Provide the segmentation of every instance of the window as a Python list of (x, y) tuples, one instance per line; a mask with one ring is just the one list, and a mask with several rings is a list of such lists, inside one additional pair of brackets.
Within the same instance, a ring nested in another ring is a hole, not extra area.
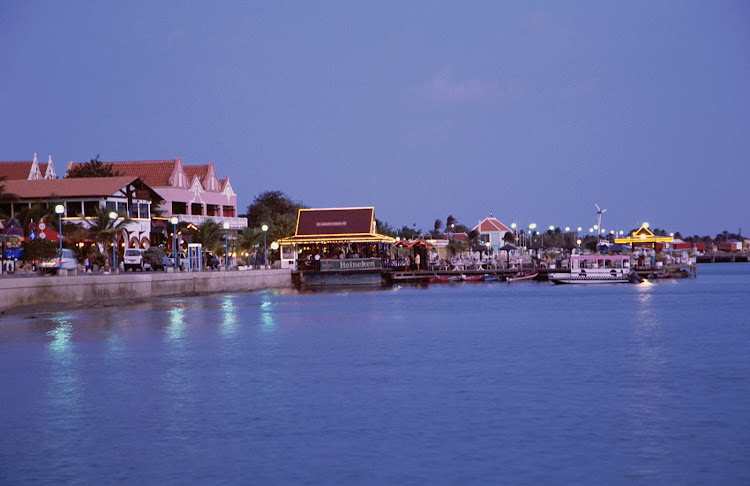
[(141, 202), (139, 206), (139, 217), (143, 219), (149, 219), (149, 203), (145, 203)]
[(65, 203), (66, 209), (65, 216), (70, 217), (76, 216), (83, 213), (83, 205), (82, 201), (68, 201)]
[(139, 212), (139, 203), (135, 202), (131, 203), (129, 216), (132, 218), (138, 218)]
[(84, 216), (89, 217), (95, 217), (97, 213), (97, 209), (99, 208), (99, 201), (86, 201), (83, 203), (84, 207)]
[(121, 214), (127, 214), (128, 207), (126, 202), (117, 202), (117, 212)]
[(236, 216), (235, 211), (235, 207), (233, 206), (223, 206), (223, 216), (226, 217), (234, 217)]
[(112, 211), (117, 211), (117, 203), (113, 201), (106, 201), (105, 209), (106, 209), (107, 214)]
[(191, 214), (194, 215), (203, 215), (203, 205), (199, 203), (192, 203), (191, 206)]
[(172, 202), (172, 211), (171, 209), (172, 214), (180, 214), (184, 215), (187, 214), (187, 204), (183, 202)]

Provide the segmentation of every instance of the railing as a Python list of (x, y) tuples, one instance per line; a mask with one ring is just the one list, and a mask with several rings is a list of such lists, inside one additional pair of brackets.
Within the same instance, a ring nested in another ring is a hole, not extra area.
[(247, 218), (213, 216), (193, 215), (176, 214), (176, 216), (180, 222), (192, 223), (198, 226), (208, 220), (213, 220), (222, 226), (224, 222), (228, 222), (230, 229), (241, 229), (247, 227)]

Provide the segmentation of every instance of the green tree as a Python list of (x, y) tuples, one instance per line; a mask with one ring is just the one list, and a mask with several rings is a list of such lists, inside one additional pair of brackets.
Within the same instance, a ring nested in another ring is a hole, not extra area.
[(191, 231), (191, 241), (195, 243), (200, 243), (207, 250), (216, 251), (220, 246), (223, 250), (223, 240), (225, 235), (225, 231), (222, 226), (213, 220), (208, 219)]
[(66, 178), (81, 178), (104, 177), (115, 177), (121, 175), (119, 172), (114, 169), (113, 164), (105, 164), (99, 160), (100, 155), (97, 155), (95, 159), (91, 159), (89, 162), (81, 164), (75, 166), (66, 173)]
[(509, 231), (504, 234), (503, 239), (504, 243), (509, 244), (515, 244), (515, 237), (513, 231)]
[(260, 228), (264, 224), (269, 226), (267, 237), (268, 244), (282, 238), (294, 235), (296, 227), (297, 213), (300, 208), (305, 208), (306, 206), (299, 202), (294, 201), (280, 191), (269, 191), (259, 194), (248, 208), (247, 212), (248, 226), (252, 228)]
[(446, 231), (453, 232), (454, 232), (454, 226), (458, 221), (451, 215), (449, 215), (446, 220)]
[(468, 245), (464, 242), (459, 240), (454, 239), (450, 239), (446, 247), (447, 253), (453, 257), (459, 255), (466, 250)]
[(419, 234), (417, 230), (405, 225), (397, 232), (397, 236), (405, 240), (412, 240), (417, 238)]
[(383, 235), (393, 237), (397, 236), (396, 232), (388, 223), (379, 220), (375, 217), (376, 228), (376, 232)]
[(93, 238), (100, 246), (100, 250), (103, 254), (115, 240), (117, 234), (122, 231), (132, 220), (126, 215), (120, 215), (116, 220), (109, 217), (110, 212), (107, 208), (97, 207), (95, 213), (94, 217), (90, 218), (85, 221), (86, 227)]

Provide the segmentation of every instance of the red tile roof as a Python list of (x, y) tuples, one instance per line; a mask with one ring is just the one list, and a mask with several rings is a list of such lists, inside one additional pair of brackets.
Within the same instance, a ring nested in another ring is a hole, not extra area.
[(205, 184), (205, 177), (207, 176), (209, 165), (184, 165), (183, 169), (188, 179), (188, 181), (192, 182), (194, 176), (198, 177), (201, 184)]
[(474, 229), (477, 229), (481, 232), (508, 232), (512, 230), (506, 226), (495, 218), (486, 218), (479, 223)]
[(75, 178), (44, 180), (8, 180), (5, 184), (5, 191), (17, 195), (22, 199), (31, 199), (85, 197), (95, 197), (110, 196), (137, 179), (137, 177), (129, 176), (121, 176), (117, 177), (93, 178)]
[(4, 176), (9, 180), (24, 180), (28, 179), (33, 161), (10, 161), (8, 162), (0, 162), (0, 176)]
[[(123, 175), (140, 178), (145, 183), (153, 188), (160, 187), (170, 186), (169, 180), (175, 168), (176, 160), (152, 160), (150, 161), (126, 161), (104, 162), (106, 164), (112, 164), (114, 170)], [(69, 169), (78, 165), (84, 164), (84, 162), (70, 162)]]

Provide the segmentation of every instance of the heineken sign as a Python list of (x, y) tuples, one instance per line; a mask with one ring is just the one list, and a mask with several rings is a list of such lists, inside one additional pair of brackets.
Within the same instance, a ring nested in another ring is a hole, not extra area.
[(320, 269), (322, 272), (333, 271), (352, 271), (375, 270), (380, 270), (382, 267), (381, 259), (377, 258), (362, 258), (364, 259), (324, 260), (320, 260)]

